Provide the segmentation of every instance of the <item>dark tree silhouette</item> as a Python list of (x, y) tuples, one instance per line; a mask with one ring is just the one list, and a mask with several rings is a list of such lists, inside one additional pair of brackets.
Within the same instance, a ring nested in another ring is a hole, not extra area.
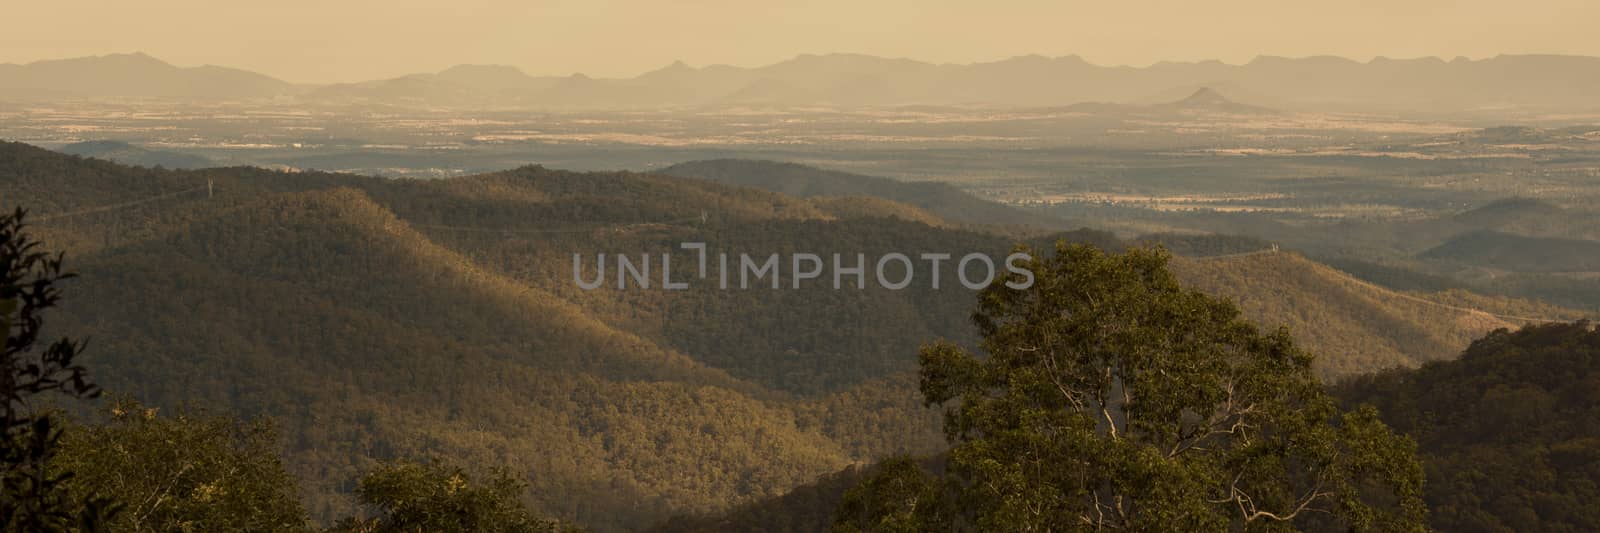
[(85, 344), (64, 337), (39, 347), (43, 326), (42, 313), (56, 304), (59, 298), (58, 282), (73, 277), (62, 270), (62, 255), (41, 251), (38, 243), (25, 234), (25, 211), (19, 207), (12, 214), (0, 216), (0, 328), (6, 332), (0, 359), (0, 447), (0, 513), (5, 531), (53, 531), (74, 528), (97, 531), (110, 510), (106, 502), (91, 502), (86, 506), (70, 500), (65, 484), (72, 473), (53, 473), (46, 467), (59, 448), (61, 430), (57, 421), (35, 409), (35, 399), (54, 392), (82, 400), (99, 395), (99, 389), (87, 379), (87, 370), (74, 362)]

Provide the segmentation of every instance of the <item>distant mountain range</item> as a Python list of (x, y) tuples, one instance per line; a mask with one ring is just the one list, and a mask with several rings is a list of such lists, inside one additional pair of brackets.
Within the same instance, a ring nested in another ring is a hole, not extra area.
[(24, 65), (0, 64), (0, 97), (50, 98), (69, 97), (134, 97), (208, 99), (264, 98), (297, 93), (300, 89), (292, 84), (258, 73), (219, 66), (177, 67), (142, 53), (133, 53), (32, 62)]
[(1012, 107), (1057, 106), (1088, 102), (1145, 103), (1169, 102), (1207, 86), (1258, 105), (1287, 109), (1456, 111), (1514, 108), (1600, 109), (1600, 57), (1510, 54), (1486, 59), (1376, 59), (1366, 62), (1327, 56), (1296, 58), (1263, 56), (1240, 66), (1211, 61), (1188, 63), (1164, 62), (1145, 67), (1097, 66), (1077, 56), (1024, 56), (986, 63), (943, 64), (851, 54), (805, 55), (762, 67), (709, 66), (696, 68), (680, 62), (628, 79), (598, 79), (579, 74), (564, 77), (532, 76), (510, 66), (460, 65), (440, 72), (364, 82), (324, 85), (297, 85), (248, 71), (212, 66), (180, 68), (140, 53), (0, 65), (0, 98), (102, 97), (106, 96), (229, 99), (292, 97), (307, 103), (361, 103), (512, 107), (547, 109), (619, 109), (688, 106), (809, 106), (968, 105)]

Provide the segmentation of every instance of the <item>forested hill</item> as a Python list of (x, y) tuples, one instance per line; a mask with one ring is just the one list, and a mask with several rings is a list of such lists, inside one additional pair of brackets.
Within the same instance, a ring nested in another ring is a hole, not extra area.
[[(721, 290), (701, 283), (686, 290), (579, 290), (571, 278), (572, 254), (665, 254), (690, 241), (732, 253), (984, 251), (1001, 257), (1013, 244), (993, 234), (963, 230), (922, 208), (880, 200), (805, 198), (699, 180), (635, 173), (576, 173), (533, 167), (449, 180), (417, 181), (241, 168), (163, 170), (124, 166), (6, 142), (0, 145), (0, 201), (32, 208), (33, 231), (82, 275), (64, 285), (63, 307), (50, 326), (94, 339), (83, 361), (106, 389), (158, 406), (199, 406), (277, 420), (291, 471), (300, 478), (313, 516), (348, 516), (353, 476), (383, 458), (437, 456), (481, 469), (502, 465), (529, 479), (535, 510), (604, 531), (635, 529), (682, 512), (711, 513), (740, 502), (776, 495), (817, 476), (894, 452), (932, 453), (941, 447), (936, 415), (920, 407), (911, 377), (917, 345), (941, 337), (969, 344), (975, 336), (967, 320), (974, 298), (945, 270), (940, 291), (918, 284), (903, 290)], [(1192, 284), (1241, 298), (1246, 313), (1264, 323), (1288, 323), (1317, 352), (1324, 375), (1334, 376), (1443, 357), (1435, 350), (1500, 322), (1477, 322), (1367, 287), (1316, 281), (1330, 274), (1293, 255), (1176, 262), (1175, 266)], [(1060, 236), (1115, 247), (1108, 234), (1082, 230)], [(692, 254), (674, 254), (674, 272), (692, 272)], [(1305, 335), (1316, 324), (1348, 329), (1349, 334)], [(1512, 302), (1484, 299), (1476, 305), (1516, 306)], [(1407, 343), (1421, 331), (1430, 344)]]
[(1524, 236), (1493, 231), (1478, 231), (1457, 236), (1436, 247), (1424, 251), (1420, 257), (1520, 272), (1584, 272), (1600, 270), (1600, 242), (1590, 240)]
[(940, 182), (907, 182), (891, 179), (823, 169), (799, 164), (757, 160), (720, 159), (685, 162), (662, 169), (659, 173), (675, 176), (701, 178), (724, 183), (764, 189), (800, 197), (832, 196), (875, 197), (915, 206), (949, 220), (982, 225), (1029, 225), (1047, 228), (1067, 227), (1066, 221), (1032, 213), (979, 198), (948, 184)]
[[(1396, 370), (1356, 378), (1331, 389), (1347, 409), (1366, 404), (1375, 405), (1386, 424), (1415, 440), (1426, 475), (1425, 493), (1431, 526), (1439, 531), (1600, 531), (1600, 489), (1600, 380), (1600, 333), (1587, 321), (1532, 326), (1518, 330), (1497, 330), (1476, 341), (1455, 360), (1431, 362), (1418, 369)], [(782, 496), (747, 503), (723, 513), (678, 516), (656, 525), (651, 531), (666, 533), (729, 531), (802, 532), (825, 530), (831, 523), (844, 493), (875, 467), (853, 466), (818, 478)], [(937, 466), (944, 456), (929, 456), (924, 462)]]
[(1377, 406), (1388, 425), (1417, 439), (1428, 479), (1427, 499), (1433, 524), (1439, 531), (1597, 531), (1600, 523), (1600, 429), (1600, 334), (1588, 323), (1546, 325), (1517, 331), (1498, 331), (1472, 344), (1457, 360), (1429, 364), (1415, 371), (1393, 372), (1357, 379), (1336, 389), (1348, 404), (1371, 403)]

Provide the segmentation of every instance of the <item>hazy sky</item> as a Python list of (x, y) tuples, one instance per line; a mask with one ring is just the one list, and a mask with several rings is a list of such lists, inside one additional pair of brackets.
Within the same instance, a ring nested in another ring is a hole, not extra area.
[(989, 61), (1022, 54), (1079, 55), (1095, 63), (1145, 65), (1156, 61), (1218, 59), (1237, 64), (1260, 54), (1295, 56), (1330, 54), (1356, 58), (1438, 56), (1487, 57), (1502, 53), (1560, 53), (1600, 55), (1600, 0), (1343, 0), (1052, 0), (1048, 1), (966, 0), (282, 0), (251, 2), (220, 0), (4, 0), (0, 32), (0, 63), (140, 50), (181, 66), (216, 64), (255, 70), (295, 82), (353, 81), (435, 70), (462, 63), (510, 64), (533, 74), (587, 73), (592, 76), (631, 76), (680, 59), (697, 66), (719, 63), (758, 67), (804, 53), (854, 52), (939, 62)]

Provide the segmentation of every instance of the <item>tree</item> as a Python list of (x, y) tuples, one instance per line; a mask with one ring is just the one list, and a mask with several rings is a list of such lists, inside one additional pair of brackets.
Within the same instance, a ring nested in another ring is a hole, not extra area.
[(236, 531), (309, 531), (307, 515), (299, 500), (298, 488), (279, 460), (274, 430), (266, 419), (246, 422), (222, 415), (192, 415), (158, 416), (157, 411), (126, 400), (113, 404), (108, 422), (96, 425), (67, 427), (55, 468), (76, 473), (68, 487), (82, 498), (102, 498), (125, 503), (110, 525), (117, 531), (137, 532)]
[(560, 523), (537, 518), (524, 508), (520, 498), (526, 484), (513, 478), (505, 470), (497, 470), (486, 484), (474, 484), (464, 470), (434, 461), (422, 463), (401, 461), (382, 465), (360, 479), (357, 495), (360, 502), (378, 511), (379, 516), (371, 519), (348, 519), (336, 527), (335, 531), (370, 533), (434, 532), (441, 533), (537, 533), (566, 531)]
[(916, 533), (925, 530), (926, 524), (945, 524), (953, 520), (948, 514), (951, 508), (939, 479), (922, 468), (914, 457), (901, 455), (889, 458), (879, 463), (864, 481), (845, 492), (836, 515), (834, 530), (842, 533), (864, 531)]
[(96, 531), (114, 510), (108, 501), (71, 502), (65, 485), (72, 475), (71, 471), (55, 471), (48, 467), (58, 450), (61, 431), (53, 418), (30, 408), (33, 403), (53, 393), (83, 400), (97, 396), (100, 390), (87, 379), (87, 370), (74, 362), (84, 344), (64, 337), (37, 349), (43, 329), (42, 313), (57, 304), (60, 295), (56, 284), (73, 276), (62, 271), (62, 255), (39, 251), (39, 243), (25, 234), (25, 211), (19, 208), (9, 215), (0, 215), (0, 328), (6, 332), (0, 356), (0, 456), (0, 527), (7, 531), (55, 531), (74, 527)]
[[(1114, 529), (1137, 530), (1424, 530), (1421, 469), (1411, 441), (1390, 431), (1369, 407), (1342, 414), (1311, 373), (1312, 356), (1296, 347), (1285, 329), (1263, 334), (1244, 320), (1233, 304), (1181, 287), (1165, 267), (1169, 256), (1161, 249), (1134, 249), (1112, 256), (1090, 246), (1060, 244), (1053, 257), (1036, 259), (1028, 267), (1037, 279), (1028, 290), (1011, 290), (1000, 279), (982, 292), (973, 318), (982, 336), (983, 359), (947, 341), (926, 345), (920, 353), (920, 388), (926, 403), (946, 405), (944, 430), (953, 447), (947, 455), (945, 498), (901, 498), (877, 509), (879, 516), (908, 516), (920, 530), (1048, 531)], [(859, 516), (841, 512), (835, 525), (843, 531), (863, 522)], [(879, 475), (908, 476), (899, 468), (881, 470)]]

